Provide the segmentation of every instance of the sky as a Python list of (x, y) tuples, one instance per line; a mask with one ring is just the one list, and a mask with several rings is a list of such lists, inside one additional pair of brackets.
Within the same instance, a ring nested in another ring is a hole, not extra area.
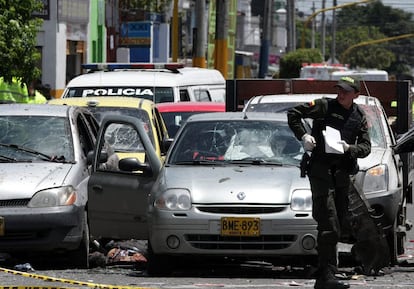
[[(296, 0), (295, 3), (298, 10), (303, 12), (307, 15), (312, 15), (312, 6), (314, 2), (316, 11), (322, 9), (323, 0)], [(382, 0), (382, 3), (387, 6), (392, 6), (390, 7), (401, 9), (407, 12), (414, 14), (414, 1), (410, 0)], [(346, 3), (357, 2), (361, 1), (345, 0), (336, 0), (338, 6)], [(325, 8), (332, 7), (334, 2), (333, 0), (325, 0)]]

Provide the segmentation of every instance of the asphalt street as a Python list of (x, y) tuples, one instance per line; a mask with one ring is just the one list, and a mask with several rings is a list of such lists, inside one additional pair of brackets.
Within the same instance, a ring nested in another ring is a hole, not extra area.
[[(199, 264), (189, 264), (188, 268), (175, 272), (172, 277), (151, 277), (147, 275), (143, 267), (126, 265), (84, 270), (70, 270), (66, 269), (48, 270), (36, 269), (26, 272), (15, 271), (9, 266), (0, 267), (0, 289), (12, 286), (17, 289), (24, 288), (106, 288), (110, 289), (121, 288), (129, 289), (146, 288), (172, 289), (179, 288), (259, 288), (263, 289), (272, 288), (313, 288), (314, 280), (311, 276), (312, 268), (279, 267), (268, 263), (258, 261), (238, 264), (220, 264), (205, 266), (194, 266)], [(409, 231), (407, 235), (406, 250), (405, 254), (400, 256), (400, 265), (383, 269), (384, 274), (380, 276), (368, 276), (357, 274), (353, 267), (340, 267), (340, 271), (354, 289), (414, 288), (414, 231)], [(414, 206), (408, 205), (408, 220), (414, 220)]]

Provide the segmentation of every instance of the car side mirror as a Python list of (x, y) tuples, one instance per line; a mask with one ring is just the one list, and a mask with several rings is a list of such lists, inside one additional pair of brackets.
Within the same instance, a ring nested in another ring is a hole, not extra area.
[(124, 158), (120, 160), (119, 161), (118, 166), (121, 171), (133, 172), (138, 171), (142, 171), (143, 175), (146, 176), (153, 176), (153, 171), (150, 165), (146, 163), (142, 163), (136, 158), (130, 157), (132, 158)]
[[(92, 150), (93, 151), (89, 151), (87, 155), (87, 164), (90, 165), (93, 163), (94, 155), (94, 151)], [(108, 154), (105, 152), (101, 152), (100, 156), (99, 163), (104, 163), (108, 161)]]

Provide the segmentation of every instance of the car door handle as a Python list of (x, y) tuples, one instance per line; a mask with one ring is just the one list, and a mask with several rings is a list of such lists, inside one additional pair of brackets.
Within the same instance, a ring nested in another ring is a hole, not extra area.
[(103, 191), (103, 187), (100, 185), (93, 185), (92, 188), (93, 191), (98, 193), (102, 193)]

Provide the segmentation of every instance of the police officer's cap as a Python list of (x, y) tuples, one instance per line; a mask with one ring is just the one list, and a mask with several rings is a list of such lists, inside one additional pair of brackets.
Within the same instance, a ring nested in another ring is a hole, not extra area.
[(360, 81), (352, 77), (348, 76), (343, 76), (345, 77), (341, 77), (335, 87), (340, 87), (347, 91), (352, 91), (359, 92), (360, 90)]

